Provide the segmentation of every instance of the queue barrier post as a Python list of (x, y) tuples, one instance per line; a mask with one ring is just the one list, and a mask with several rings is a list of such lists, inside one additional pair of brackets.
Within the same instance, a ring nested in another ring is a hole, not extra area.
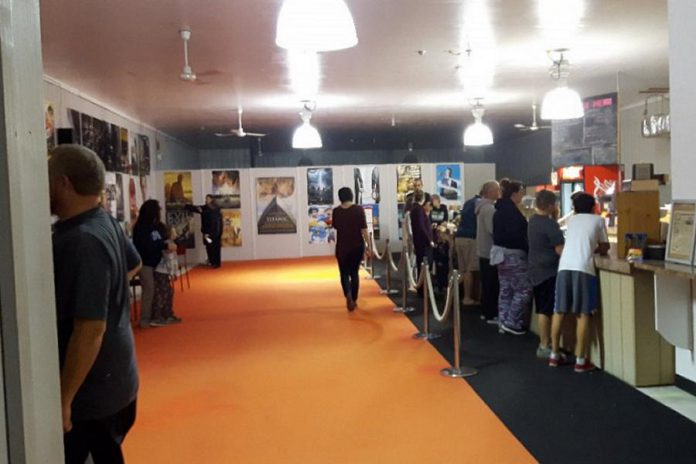
[(441, 335), (438, 334), (430, 333), (429, 328), (429, 320), (430, 316), (429, 305), (430, 292), (429, 294), (427, 283), (429, 268), (428, 260), (425, 258), (421, 268), (421, 272), (426, 278), (424, 282), (423, 316), (423, 330), (416, 333), (411, 337), (415, 339), (429, 340), (437, 338)]
[(406, 247), (404, 247), (402, 251), (402, 256), (400, 261), (403, 265), (402, 286), (402, 305), (394, 308), (393, 309), (394, 312), (406, 313), (410, 313), (416, 310), (412, 307), (408, 306), (407, 301), (407, 295), (409, 280), (410, 265)]
[(454, 378), (459, 378), (472, 376), (478, 373), (476, 369), (465, 366), (461, 366), (460, 354), (461, 346), (461, 317), (460, 310), (459, 287), (459, 273), (455, 270), (453, 273), (452, 279), (454, 283), (454, 293), (453, 297), (454, 311), (453, 319), (454, 341), (454, 366), (443, 369), (440, 371), (443, 376)]
[(388, 238), (385, 243), (386, 245), (384, 254), (383, 258), (386, 264), (386, 282), (385, 289), (380, 290), (380, 294), (385, 295), (390, 295), (399, 294), (398, 289), (391, 288), (391, 271), (391, 259), (390, 242)]
[[(367, 257), (367, 263), (369, 275), (367, 278), (369, 280), (375, 280), (381, 278), (381, 275), (376, 275), (374, 265), (374, 253), (369, 253)], [(368, 246), (371, 248), (374, 243), (374, 237), (373, 232), (369, 232), (369, 242)]]

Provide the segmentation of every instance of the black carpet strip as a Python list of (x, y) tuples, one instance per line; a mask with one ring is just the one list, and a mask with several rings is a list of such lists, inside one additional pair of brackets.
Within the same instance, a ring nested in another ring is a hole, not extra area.
[[(614, 377), (602, 371), (580, 374), (575, 373), (572, 365), (552, 369), (534, 355), (539, 341), (534, 334), (519, 336), (499, 334), (497, 328), (480, 321), (480, 308), (466, 307), (462, 309), (462, 339), (461, 364), (479, 369), (478, 375), (466, 379), (476, 392), (540, 463), (696, 463), (696, 424)], [(431, 331), (441, 334), (440, 338), (430, 342), (451, 364), (454, 358), (452, 324), (439, 324), (431, 315), (430, 322)], [(415, 293), (408, 293), (408, 302), (418, 310), (407, 316), (418, 329), (422, 328), (422, 302)], [(460, 442), (456, 435), (465, 435), (468, 427), (477, 427), (462, 417), (462, 427), (445, 441), (456, 449)], [(379, 286), (385, 287), (385, 268), (383, 263), (375, 263)], [(401, 289), (399, 275), (392, 277), (393, 288)], [(398, 307), (401, 303), (401, 294), (391, 297)]]

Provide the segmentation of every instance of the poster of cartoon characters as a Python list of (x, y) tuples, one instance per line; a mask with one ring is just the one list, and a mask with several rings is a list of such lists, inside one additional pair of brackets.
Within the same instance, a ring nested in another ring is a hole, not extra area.
[(309, 244), (320, 244), (335, 243), (335, 230), (331, 228), (333, 207), (330, 205), (309, 205), (308, 210)]

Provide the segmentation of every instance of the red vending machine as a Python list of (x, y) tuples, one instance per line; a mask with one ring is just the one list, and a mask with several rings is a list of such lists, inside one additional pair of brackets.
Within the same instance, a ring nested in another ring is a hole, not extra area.
[(614, 212), (613, 202), (615, 193), (619, 190), (621, 183), (621, 168), (617, 165), (596, 166), (592, 165), (585, 166), (573, 166), (561, 168), (553, 173), (554, 183), (559, 190), (561, 211), (561, 216), (565, 216), (572, 211), (571, 195), (577, 191), (584, 191), (592, 195), (597, 199), (599, 213), (610, 215)]

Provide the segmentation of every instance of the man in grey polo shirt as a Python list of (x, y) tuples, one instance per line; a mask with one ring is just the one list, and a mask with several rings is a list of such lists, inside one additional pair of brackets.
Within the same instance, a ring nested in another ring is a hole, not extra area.
[(53, 151), (49, 164), (51, 212), (58, 217), (53, 236), (54, 267), (61, 380), (61, 393), (66, 463), (84, 463), (90, 453), (95, 463), (123, 463), (121, 443), (134, 422), (138, 381), (138, 376), (129, 314), (128, 281), (140, 268), (140, 258), (116, 221), (100, 207), (100, 199), (104, 186), (104, 166), (95, 153), (84, 147), (73, 145), (61, 145)]

